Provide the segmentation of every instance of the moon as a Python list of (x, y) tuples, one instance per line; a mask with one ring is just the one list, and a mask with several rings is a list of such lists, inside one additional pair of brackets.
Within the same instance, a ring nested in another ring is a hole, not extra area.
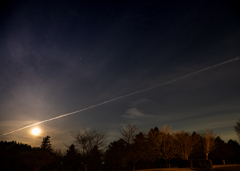
[(39, 128), (33, 128), (35, 129), (31, 129), (33, 130), (31, 131), (34, 136), (35, 134), (35, 136), (40, 134), (40, 132), (41, 132)]

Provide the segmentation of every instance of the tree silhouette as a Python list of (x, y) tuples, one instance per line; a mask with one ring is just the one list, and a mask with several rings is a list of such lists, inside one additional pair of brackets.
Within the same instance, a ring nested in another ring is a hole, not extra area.
[(199, 140), (197, 144), (194, 145), (193, 150), (190, 156), (188, 157), (191, 158), (202, 158), (200, 157), (205, 155), (203, 149), (203, 142), (201, 140), (202, 138), (200, 134), (195, 132), (194, 132), (190, 135), (193, 137), (194, 137), (194, 138)]
[(49, 151), (40, 149), (36, 149), (34, 150), (29, 152), (23, 151), (25, 152), (20, 152), (19, 155), (20, 159), (31, 168), (35, 171), (39, 171), (41, 167), (45, 166), (46, 165), (54, 162), (55, 160), (54, 156)]
[(237, 135), (239, 138), (240, 140), (240, 118), (239, 120), (234, 127), (235, 131), (236, 131)]
[(41, 145), (41, 149), (50, 151), (51, 152), (52, 151), (52, 147), (50, 141), (50, 136), (46, 135), (48, 136), (44, 137)]
[(77, 131), (71, 132), (72, 136), (76, 139), (76, 141), (79, 146), (80, 152), (83, 158), (84, 163), (85, 171), (87, 171), (87, 167), (89, 163), (91, 155), (91, 150), (93, 150), (93, 149), (96, 145), (98, 149), (101, 149), (104, 145), (104, 141), (106, 138), (106, 134), (104, 133), (98, 132), (95, 130), (88, 130), (84, 129), (83, 131)]
[(123, 139), (119, 139), (118, 141), (111, 142), (106, 152), (105, 157), (106, 164), (110, 166), (117, 166), (118, 168), (119, 171), (121, 166), (122, 167), (125, 163), (126, 165), (126, 144), (124, 140)]
[(66, 153), (66, 156), (64, 158), (64, 167), (67, 169), (75, 169), (80, 168), (81, 164), (81, 157), (80, 153), (78, 153), (77, 149), (76, 149), (74, 144), (71, 144), (69, 147), (69, 148)]
[(215, 135), (212, 131), (208, 130), (204, 130), (206, 131), (202, 134), (202, 140), (203, 144), (204, 152), (206, 156), (206, 160), (208, 160), (208, 156), (210, 152), (214, 150), (216, 147), (216, 133)]
[(132, 162), (133, 164), (133, 170), (135, 170), (135, 166), (136, 162), (140, 160), (140, 159), (144, 157), (145, 152), (146, 148), (146, 138), (144, 134), (140, 132), (140, 133), (135, 136), (134, 141), (132, 144), (130, 144), (128, 151), (128, 160)]
[(98, 146), (95, 145), (93, 149), (90, 151), (89, 164), (92, 168), (94, 168), (95, 171), (95, 168), (100, 166), (101, 164), (102, 159), (102, 155), (99, 149), (98, 150)]
[(240, 159), (239, 161), (240, 157), (240, 145), (237, 141), (229, 139), (231, 140), (228, 141), (228, 145), (232, 148), (233, 156), (232, 155), (233, 159), (235, 165), (237, 161), (237, 159), (239, 163)]
[(140, 136), (136, 140), (136, 136), (139, 130), (140, 129), (136, 126), (138, 125), (127, 124), (126, 126), (122, 126), (120, 129), (120, 132), (124, 141), (126, 145), (126, 151), (127, 161), (131, 161), (133, 164), (133, 170), (135, 170), (135, 164), (141, 157), (141, 151), (143, 151), (143, 147), (140, 141), (141, 141)]
[(134, 141), (135, 137), (137, 134), (139, 130), (140, 129), (136, 126), (138, 125), (130, 124), (130, 123), (125, 126), (121, 126), (120, 131), (121, 134), (124, 141), (128, 144), (132, 144)]
[(66, 157), (67, 156), (71, 157), (69, 158), (73, 158), (77, 155), (77, 151), (74, 144), (71, 144), (68, 150), (67, 151)]
[(161, 158), (165, 160), (166, 162), (166, 167), (168, 167), (168, 161), (171, 159), (175, 156), (174, 144), (172, 134), (170, 128), (167, 128), (166, 124), (159, 132), (157, 129), (150, 129), (149, 134), (149, 139), (151, 142), (154, 148), (154, 153), (155, 153), (161, 156)]
[(197, 145), (199, 142), (199, 137), (195, 136), (191, 136), (191, 134), (182, 130), (184, 131), (178, 131), (174, 133), (174, 142), (176, 154), (182, 159), (184, 160), (188, 160), (189, 157), (192, 153), (194, 149), (195, 145)]
[(18, 155), (18, 153), (22, 151), (26, 151), (27, 152), (32, 150), (32, 147), (29, 145), (21, 143), (14, 141), (9, 142), (5, 141), (1, 141), (0, 144), (0, 166), (1, 166), (0, 170), (14, 171), (17, 170), (27, 170), (28, 168), (28, 166), (24, 165), (23, 164)]
[(228, 159), (234, 156), (233, 150), (232, 149), (230, 145), (226, 143), (218, 136), (215, 140), (216, 144), (216, 148), (211, 152), (211, 155), (209, 155), (209, 158), (214, 159), (212, 158), (218, 159), (218, 162), (221, 162), (221, 163), (218, 164), (222, 164), (222, 159), (223, 160)]

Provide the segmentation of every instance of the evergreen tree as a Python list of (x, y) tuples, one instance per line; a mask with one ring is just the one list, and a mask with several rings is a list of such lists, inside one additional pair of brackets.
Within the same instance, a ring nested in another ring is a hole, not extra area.
[(116, 166), (119, 168), (116, 170), (120, 170), (121, 167), (125, 165), (126, 165), (126, 159), (127, 161), (126, 154), (126, 144), (124, 140), (123, 139), (119, 139), (118, 141), (111, 142), (110, 145), (109, 145), (105, 155), (105, 160), (107, 165), (113, 167), (111, 166)]
[(50, 141), (50, 136), (46, 135), (48, 136), (44, 137), (41, 145), (41, 149), (50, 151), (51, 152), (52, 151), (52, 147)]
[(64, 168), (67, 169), (80, 169), (81, 167), (82, 161), (80, 153), (78, 153), (77, 149), (76, 149), (74, 144), (72, 144), (68, 147), (70, 148), (68, 149), (65, 157), (64, 158)]

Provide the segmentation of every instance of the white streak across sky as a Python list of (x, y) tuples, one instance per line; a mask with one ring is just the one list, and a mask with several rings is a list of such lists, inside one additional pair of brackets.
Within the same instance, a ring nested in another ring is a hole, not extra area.
[(2, 136), (5, 135), (13, 133), (30, 127), (54, 120), (64, 117), (81, 112), (89, 109), (94, 108), (101, 105), (106, 104), (113, 101), (120, 99), (137, 94), (143, 92), (159, 87), (165, 85), (172, 83), (190, 76), (201, 73), (202, 72), (215, 68), (228, 63), (236, 61), (240, 59), (239, 57), (236, 57), (236, 58), (225, 61), (212, 66), (207, 67), (203, 69), (193, 72), (177, 78), (160, 84), (144, 89), (131, 93), (108, 100), (89, 107), (85, 108), (72, 112), (65, 114), (52, 118), (38, 122), (34, 123), (35, 124), (28, 125), (18, 129), (14, 130), (13, 131), (2, 134)]

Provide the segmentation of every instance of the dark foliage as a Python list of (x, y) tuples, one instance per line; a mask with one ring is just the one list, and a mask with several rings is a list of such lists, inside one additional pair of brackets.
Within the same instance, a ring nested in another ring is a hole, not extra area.
[(83, 131), (76, 131), (72, 132), (71, 131), (72, 135), (76, 141), (79, 148), (82, 159), (83, 165), (86, 171), (88, 170), (88, 166), (92, 163), (92, 166), (95, 167), (99, 161), (99, 156), (95, 157), (97, 156), (91, 155), (94, 153), (97, 155), (101, 154), (97, 152), (98, 150), (104, 147), (104, 141), (106, 137), (106, 134), (102, 132), (99, 132), (93, 129), (94, 130), (88, 130), (84, 129)]
[(21, 152), (28, 152), (32, 150), (31, 146), (30, 146), (26, 144), (18, 143), (15, 141), (9, 142), (5, 141), (1, 141), (0, 144), (0, 159), (1, 171), (11, 171), (20, 170), (24, 170), (28, 171), (28, 167), (20, 160), (22, 159), (18, 157), (18, 154)]
[(233, 164), (240, 163), (240, 145), (237, 141), (233, 140), (235, 141), (232, 140), (229, 140), (228, 143), (229, 147), (230, 146), (232, 153), (231, 159)]
[(50, 141), (50, 136), (46, 135), (48, 136), (44, 137), (41, 145), (41, 149), (50, 151), (51, 152), (52, 151), (52, 147)]
[[(50, 141), (50, 136), (44, 137), (40, 147), (36, 148), (36, 147), (33, 148), (29, 145), (13, 141), (9, 142), (5, 141), (0, 141), (0, 157), (1, 171), (16, 171), (14, 170), (23, 171), (38, 170), (42, 171), (46, 170), (82, 170), (86, 169), (86, 163), (89, 170), (112, 170), (142, 169), (161, 167), (167, 167), (169, 163), (171, 166), (190, 167), (191, 161), (205, 161), (205, 155), (203, 150), (201, 140), (199, 143), (193, 144), (193, 150), (189, 158), (191, 160), (181, 160), (179, 155), (175, 155), (172, 159), (168, 161), (167, 166), (164, 159), (159, 154), (155, 153), (156, 149), (149, 138), (149, 134), (144, 134), (140, 132), (135, 135), (131, 143), (127, 142), (123, 139), (118, 140), (110, 143), (105, 153), (99, 149), (97, 145), (91, 146), (88, 153), (84, 157), (83, 149), (77, 147), (73, 144), (71, 144), (64, 154), (61, 150), (53, 150)], [(226, 144), (220, 137), (215, 138), (216, 148), (209, 154), (209, 158), (212, 162), (213, 165), (220, 164), (240, 164), (240, 146), (238, 142), (230, 139)], [(192, 134), (187, 135), (198, 139), (202, 138), (200, 134), (193, 132)], [(162, 130), (158, 130), (157, 127), (151, 130), (153, 133), (160, 134)], [(199, 162), (195, 163), (195, 165)]]
[(99, 149), (98, 150), (98, 146), (95, 145), (94, 147), (90, 152), (89, 166), (91, 166), (93, 168), (100, 168), (102, 161), (102, 155)]
[(80, 153), (78, 152), (74, 144), (72, 144), (67, 151), (66, 155), (64, 157), (63, 164), (62, 162), (64, 169), (78, 169), (82, 167), (82, 161), (81, 163), (82, 159)]
[(118, 168), (122, 167), (122, 166), (126, 165), (126, 161), (127, 161), (125, 154), (126, 154), (126, 145), (124, 140), (123, 139), (119, 139), (118, 141), (111, 142), (105, 154), (105, 161), (106, 165), (110, 166), (114, 166)]
[(28, 166), (35, 171), (39, 171), (41, 167), (45, 166), (46, 165), (54, 162), (55, 160), (55, 158), (53, 154), (46, 150), (40, 149), (35, 149), (33, 150), (28, 152), (24, 151), (25, 152), (20, 152), (18, 155), (23, 162)]

